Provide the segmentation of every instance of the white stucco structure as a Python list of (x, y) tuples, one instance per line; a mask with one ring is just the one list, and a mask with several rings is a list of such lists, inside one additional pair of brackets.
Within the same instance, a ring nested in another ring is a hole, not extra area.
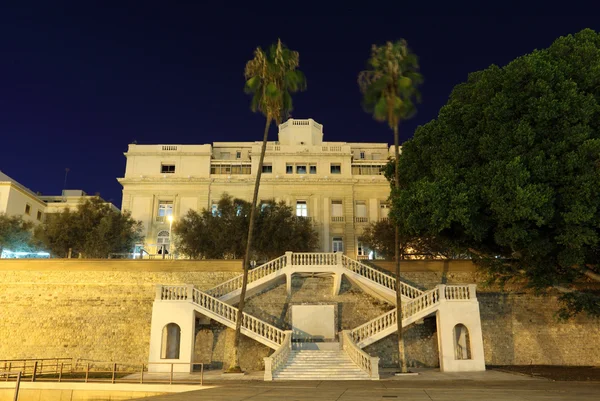
[[(321, 242), (320, 251), (342, 251), (351, 256), (366, 257), (366, 250), (356, 242), (364, 226), (370, 222), (387, 218), (388, 209), (389, 183), (380, 172), (392, 150), (384, 143), (323, 142), (323, 126), (312, 119), (301, 120), (290, 119), (279, 126), (278, 140), (268, 142), (259, 195), (260, 200), (274, 199), (285, 202), (296, 210), (296, 214), (312, 220)], [(156, 252), (156, 245), (168, 241), (169, 228), (168, 215), (177, 220), (189, 210), (211, 209), (224, 193), (250, 201), (252, 197), (262, 141), (250, 142), (216, 142), (212, 144), (194, 145), (161, 144), (151, 145), (130, 144), (125, 154), (127, 161), (124, 177), (117, 179), (123, 186), (122, 210), (131, 210), (133, 217), (144, 224), (147, 250), (151, 253)]]
[(10, 216), (21, 216), (25, 221), (29, 221), (37, 224), (42, 221), (46, 210), (46, 205), (35, 193), (7, 175), (0, 171), (0, 212)]

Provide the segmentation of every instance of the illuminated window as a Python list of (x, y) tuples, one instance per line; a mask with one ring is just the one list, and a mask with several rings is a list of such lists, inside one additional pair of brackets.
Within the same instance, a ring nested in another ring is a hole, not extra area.
[(307, 211), (307, 202), (305, 201), (297, 201), (296, 204), (296, 216), (302, 217), (306, 217), (308, 216)]
[(333, 252), (343, 252), (343, 238), (341, 237), (333, 237), (332, 242), (332, 248)]
[(173, 202), (171, 201), (159, 201), (158, 216), (161, 217), (172, 216), (173, 212)]

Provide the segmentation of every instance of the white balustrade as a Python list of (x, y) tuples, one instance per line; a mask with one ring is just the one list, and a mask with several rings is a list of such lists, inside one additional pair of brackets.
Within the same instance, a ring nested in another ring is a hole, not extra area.
[[(161, 300), (170, 301), (191, 301), (200, 307), (209, 311), (219, 316), (230, 323), (234, 328), (237, 321), (237, 317), (238, 309), (221, 301), (214, 297), (195, 288), (191, 285), (178, 285), (176, 286), (164, 285), (159, 288), (158, 294)], [(277, 344), (281, 344), (284, 340), (285, 332), (263, 321), (245, 313), (242, 313), (242, 327), (265, 339)]]
[(321, 266), (325, 265), (332, 266), (337, 265), (337, 258), (335, 253), (292, 253), (292, 265), (301, 266)]
[[(387, 274), (372, 268), (360, 262), (343, 255), (342, 258), (342, 265), (349, 270), (391, 290), (395, 291), (396, 279), (393, 277)], [(424, 292), (401, 281), (401, 294), (409, 298), (416, 298), (422, 295)]]
[(269, 381), (273, 379), (273, 374), (287, 363), (290, 354), (292, 349), (292, 331), (286, 331), (284, 338), (279, 348), (269, 357), (264, 357), (265, 365), (265, 380)]
[[(249, 271), (248, 276), (248, 283), (251, 283), (278, 271), (282, 269), (286, 266), (286, 256), (282, 256), (270, 261), (256, 268)], [(241, 288), (243, 280), (243, 274), (242, 274), (215, 287), (205, 292), (215, 297), (219, 297)]]
[(420, 296), (404, 304), (403, 305), (403, 319), (409, 318), (416, 314), (437, 304), (440, 302), (440, 290), (439, 286), (424, 293)]
[(445, 285), (444, 291), (445, 299), (450, 301), (463, 300), (469, 300), (475, 298), (475, 290), (473, 287), (472, 295), (470, 289), (473, 286), (465, 285)]
[(392, 326), (396, 326), (397, 318), (397, 313), (395, 307), (394, 309), (350, 331), (350, 334), (354, 342), (360, 342)]
[(379, 378), (378, 368), (379, 358), (377, 357), (372, 357), (368, 354), (359, 348), (353, 340), (349, 330), (342, 331), (342, 348), (346, 353), (358, 367), (369, 375), (373, 379), (378, 380)]

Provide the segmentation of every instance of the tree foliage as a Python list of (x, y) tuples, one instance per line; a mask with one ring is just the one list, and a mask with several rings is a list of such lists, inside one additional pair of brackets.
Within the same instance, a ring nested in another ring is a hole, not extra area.
[[(195, 259), (222, 259), (239, 258), (244, 255), (246, 238), (249, 222), (250, 203), (224, 194), (217, 204), (219, 210), (215, 213), (205, 209), (200, 212), (191, 210), (179, 221), (173, 225), (178, 251)], [(280, 256), (286, 251), (312, 251), (318, 247), (318, 236), (308, 219), (298, 218), (294, 215), (292, 208), (283, 202), (267, 201), (256, 211), (257, 218), (254, 234), (254, 242), (252, 257), (258, 260), (267, 260)]]
[(110, 253), (132, 252), (135, 244), (142, 241), (142, 223), (133, 219), (129, 212), (122, 213), (115, 211), (100, 198), (95, 197), (86, 200), (75, 210), (66, 209), (59, 213), (47, 214), (45, 222), (35, 228), (35, 238), (54, 256), (67, 258), (70, 248), (73, 252), (72, 256), (80, 255), (85, 258), (107, 258)]
[(31, 244), (33, 223), (32, 222), (24, 221), (21, 216), (9, 216), (3, 213), (0, 213), (0, 253), (1, 255), (3, 250), (9, 250), (15, 252), (20, 251), (29, 252), (32, 248), (32, 242)]
[[(399, 243), (399, 253), (401, 259), (456, 259), (464, 256), (466, 254), (458, 249), (453, 248), (453, 244), (436, 237), (428, 237), (412, 238), (401, 235)], [(366, 246), (370, 249), (376, 251), (377, 255), (389, 260), (393, 259), (395, 255), (395, 224), (389, 219), (371, 223), (366, 227), (358, 239)]]
[(600, 280), (598, 263), (600, 251), (600, 35), (589, 29), (556, 40), (550, 47), (518, 58), (504, 67), (491, 66), (485, 70), (470, 74), (468, 80), (454, 89), (447, 104), (440, 111), (438, 119), (418, 128), (413, 139), (405, 143), (400, 161), (400, 189), (394, 196), (392, 212), (403, 233), (411, 237), (440, 236), (460, 247), (468, 248), (472, 256), (499, 282), (520, 279), (541, 293), (558, 288), (564, 303), (562, 317), (583, 311), (600, 316), (600, 298), (596, 292), (586, 290), (576, 283)]

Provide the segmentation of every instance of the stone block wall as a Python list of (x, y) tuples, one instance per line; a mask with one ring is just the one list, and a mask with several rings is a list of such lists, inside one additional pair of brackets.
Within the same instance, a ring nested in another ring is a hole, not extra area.
[[(88, 261), (84, 260), (14, 261), (1, 260), (0, 268), (0, 359), (70, 357), (87, 360), (139, 364), (147, 362), (150, 332), (150, 322), (156, 284), (193, 284), (202, 289), (208, 289), (239, 274), (239, 261), (211, 262), (137, 261)], [(551, 297), (541, 298), (522, 292), (502, 293), (497, 289), (478, 286), (486, 365), (521, 364), (600, 365), (600, 320), (581, 316), (565, 322), (556, 320), (557, 300)], [(337, 303), (337, 330), (351, 329), (390, 310), (391, 306), (371, 297), (344, 280), (340, 295), (332, 297), (332, 278), (327, 276), (295, 276), (292, 283), (292, 296), (287, 295), (284, 283), (249, 298), (246, 311), (282, 329), (290, 329), (289, 305), (296, 303)], [(215, 322), (197, 327), (195, 359), (217, 369), (228, 367), (233, 347), (233, 331)], [(438, 366), (437, 340), (435, 318), (428, 318), (404, 330), (409, 362), (412, 366)], [(415, 267), (404, 274), (405, 280), (427, 290), (440, 283), (452, 284), (482, 282), (482, 277), (473, 269), (453, 269), (424, 268), (421, 272)], [(271, 353), (271, 349), (243, 336), (240, 354), (242, 368), (256, 370), (263, 368), (263, 358)], [(397, 361), (396, 336), (390, 336), (366, 348), (367, 353), (381, 358), (381, 366), (393, 366)]]

